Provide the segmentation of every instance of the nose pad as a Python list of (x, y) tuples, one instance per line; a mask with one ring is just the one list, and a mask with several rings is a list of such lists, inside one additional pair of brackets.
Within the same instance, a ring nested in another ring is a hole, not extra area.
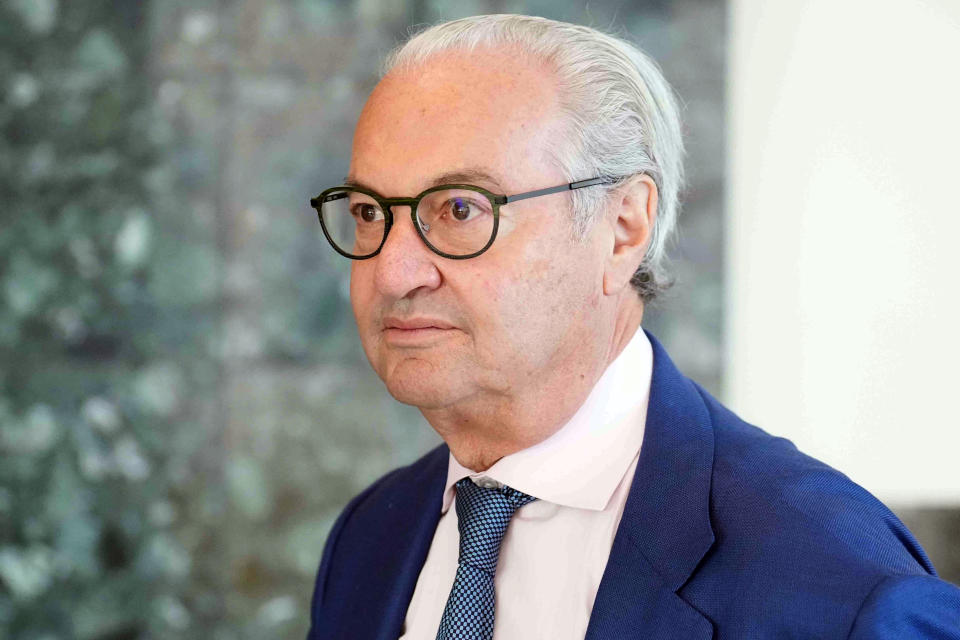
[(415, 223), (420, 229), (425, 236), (429, 234), (430, 228), (430, 224), (426, 222), (420, 217), (418, 213), (414, 212), (414, 214), (411, 218), (415, 220)]

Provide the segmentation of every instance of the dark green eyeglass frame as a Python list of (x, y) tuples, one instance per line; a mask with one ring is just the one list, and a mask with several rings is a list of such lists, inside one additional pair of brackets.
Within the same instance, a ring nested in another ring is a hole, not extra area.
[[(359, 260), (372, 258), (379, 254), (385, 242), (393, 223), (392, 206), (409, 206), (414, 227), (424, 244), (433, 252), (445, 258), (461, 260), (475, 257), (486, 251), (493, 243), (496, 237), (499, 225), (499, 207), (512, 202), (591, 186), (612, 184), (628, 176), (615, 177), (603, 176), (513, 195), (496, 194), (479, 186), (466, 184), (449, 184), (439, 185), (429, 188), (412, 198), (386, 198), (369, 189), (348, 185), (337, 186), (325, 190), (318, 196), (310, 200), (311, 206), (316, 210), (324, 234), (331, 246), (340, 254), (350, 259)], [(494, 219), (490, 240), (480, 250), (466, 255), (455, 255), (446, 253), (433, 246), (426, 237), (417, 219), (416, 212), (420, 202), (427, 194), (448, 189), (470, 190), (483, 194), (491, 202)], [(370, 196), (380, 207), (384, 214), (385, 223), (383, 238), (376, 250), (368, 254), (359, 256), (343, 251), (333, 240), (323, 221), (321, 207), (324, 202), (335, 199), (331, 195), (344, 190), (350, 190)]]

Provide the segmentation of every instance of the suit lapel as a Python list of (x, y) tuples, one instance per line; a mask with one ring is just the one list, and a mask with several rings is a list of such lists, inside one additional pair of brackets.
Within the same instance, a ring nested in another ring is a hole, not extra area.
[(391, 495), (380, 531), (390, 531), (387, 540), (381, 535), (362, 542), (363, 568), (356, 573), (356, 610), (347, 613), (344, 621), (349, 633), (342, 637), (371, 638), (395, 640), (400, 636), (406, 613), (421, 570), (429, 550), (441, 512), (442, 495), (446, 476), (449, 451), (446, 445), (441, 445), (428, 454), (427, 464), (419, 468), (416, 464), (406, 469), (415, 470), (415, 475), (404, 477), (404, 491), (395, 491)]
[(693, 639), (712, 637), (712, 624), (676, 594), (712, 545), (714, 537), (709, 518), (709, 496), (714, 444), (711, 421), (701, 397), (693, 384), (678, 371), (658, 341), (646, 330), (653, 350), (653, 370), (644, 438), (637, 467), (621, 520), (591, 614), (586, 640), (629, 637)]

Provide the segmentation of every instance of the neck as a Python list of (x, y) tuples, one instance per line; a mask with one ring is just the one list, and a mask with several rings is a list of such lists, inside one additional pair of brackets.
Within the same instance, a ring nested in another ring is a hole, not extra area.
[(582, 348), (562, 359), (561, 364), (553, 369), (553, 373), (517, 394), (494, 398), (475, 398), (461, 406), (421, 411), (425, 418), (444, 440), (459, 463), (477, 472), (485, 471), (501, 458), (534, 445), (546, 439), (563, 427), (582, 405), (607, 367), (619, 355), (641, 325), (643, 305), (632, 288), (622, 294), (612, 328), (603, 341), (596, 345), (593, 353), (585, 354)]

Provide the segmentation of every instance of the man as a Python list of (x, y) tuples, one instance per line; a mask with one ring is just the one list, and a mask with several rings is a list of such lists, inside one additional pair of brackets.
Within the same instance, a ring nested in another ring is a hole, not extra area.
[(913, 537), (886, 508), (844, 476), (741, 420), (677, 370), (657, 340), (640, 328), (644, 306), (664, 288), (663, 250), (677, 214), (677, 195), (682, 181), (680, 124), (672, 94), (653, 63), (631, 45), (591, 29), (523, 16), (480, 16), (433, 27), (410, 40), (393, 57), (357, 123), (348, 182), (313, 199), (328, 241), (352, 261), (351, 300), (365, 354), (396, 400), (417, 406), (445, 443), (411, 465), (389, 473), (347, 504), (326, 542), (314, 592), (310, 638), (780, 638), (960, 638), (960, 591), (936, 578), (933, 567)]

